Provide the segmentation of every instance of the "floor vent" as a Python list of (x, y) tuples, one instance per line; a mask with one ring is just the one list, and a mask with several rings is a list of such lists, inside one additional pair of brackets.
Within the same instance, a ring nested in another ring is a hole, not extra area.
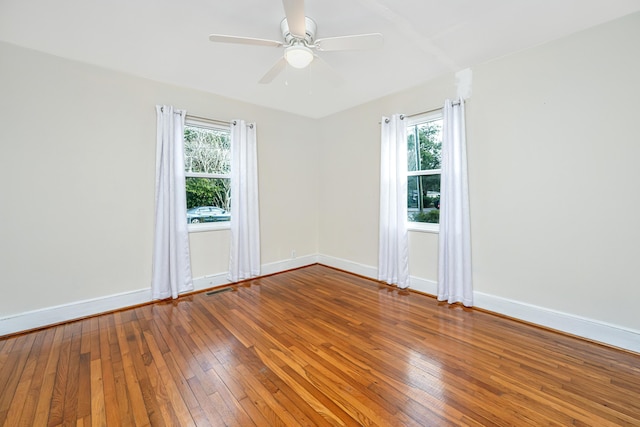
[(205, 293), (208, 296), (232, 290), (231, 286), (230, 287), (224, 288), (213, 290)]

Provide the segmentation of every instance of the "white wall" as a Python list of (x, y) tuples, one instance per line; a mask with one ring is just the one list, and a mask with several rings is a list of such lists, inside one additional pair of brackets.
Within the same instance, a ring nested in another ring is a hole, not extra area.
[(474, 68), (470, 151), (474, 276), (476, 288), (487, 293), (638, 330), (640, 322), (636, 307), (640, 297), (638, 258), (640, 195), (637, 188), (640, 181), (640, 135), (637, 128), (640, 115), (640, 13), (525, 52)]
[[(640, 294), (637, 257), (640, 232), (638, 224), (640, 168), (640, 138), (638, 128), (640, 93), (640, 13), (542, 46), (474, 67), (472, 96), (466, 106), (472, 219), (473, 277), (478, 302), (488, 308), (544, 324), (551, 317), (557, 320), (549, 325), (563, 330), (562, 321), (596, 324), (602, 329), (594, 338), (604, 340), (608, 326), (631, 332), (636, 341), (631, 347), (640, 349), (640, 319), (635, 310)], [(380, 115), (398, 113), (413, 114), (441, 106), (446, 98), (456, 96), (454, 74), (321, 120), (325, 136), (321, 170), (320, 251), (330, 262), (373, 276), (377, 267), (379, 132)], [(437, 279), (437, 234), (410, 232), (410, 272), (417, 284), (434, 284)], [(587, 337), (577, 326), (564, 329)]]
[[(238, 118), (257, 122), (262, 240), (262, 264), (271, 264), (289, 260), (293, 248), (298, 257), (317, 254), (317, 177), (318, 125), (316, 121), (223, 98), (154, 82), (0, 43), (0, 279), (5, 295), (0, 301), (0, 319), (27, 312), (148, 290), (150, 285), (153, 232), (156, 127), (155, 104), (170, 104), (196, 115), (222, 120)], [(229, 230), (191, 234), (192, 262), (194, 278), (223, 273), (228, 269)]]

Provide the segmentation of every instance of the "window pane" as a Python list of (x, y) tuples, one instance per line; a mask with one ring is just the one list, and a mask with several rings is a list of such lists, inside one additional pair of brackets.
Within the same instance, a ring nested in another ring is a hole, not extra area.
[(200, 178), (186, 177), (187, 221), (193, 223), (225, 221), (230, 221), (230, 179), (226, 178)]
[[(415, 211), (420, 207), (418, 194), (419, 194), (418, 186), (419, 184), (419, 176), (409, 176), (408, 179), (407, 196), (408, 194), (408, 207), (409, 211)], [(409, 218), (411, 218), (411, 214), (409, 214)]]
[(186, 125), (184, 134), (185, 142), (185, 172), (200, 173), (209, 173), (226, 174), (230, 173), (230, 133), (228, 130), (208, 128)]
[(408, 170), (413, 171), (439, 169), (441, 160), (442, 126), (442, 120), (440, 119), (410, 126), (407, 128)]
[(416, 222), (439, 223), (440, 193), (440, 174), (414, 176), (408, 177), (408, 221)]

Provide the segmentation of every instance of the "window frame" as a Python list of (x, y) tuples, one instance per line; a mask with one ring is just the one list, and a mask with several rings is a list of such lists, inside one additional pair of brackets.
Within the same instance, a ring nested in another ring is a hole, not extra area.
[[(212, 120), (190, 117), (188, 114), (185, 119), (185, 128), (189, 126), (228, 132), (230, 137), (231, 131), (230, 126), (226, 126), (219, 122)], [(217, 222), (209, 222), (194, 224), (188, 222), (187, 227), (188, 233), (193, 233), (210, 231), (215, 230), (226, 230), (230, 229), (230, 221), (221, 221)], [(214, 173), (190, 172), (185, 171), (185, 178), (199, 178), (222, 179), (227, 179), (231, 180), (231, 173), (226, 174)]]
[[(411, 117), (407, 117), (407, 122), (406, 124), (407, 130), (411, 127), (427, 122), (439, 120), (443, 120), (443, 108), (436, 110), (421, 114)], [(439, 233), (439, 223), (431, 223), (411, 221), (407, 220), (407, 227), (409, 231), (415, 231), (431, 233)], [(425, 176), (441, 174), (441, 169), (434, 169), (414, 171), (409, 171), (407, 166), (407, 182), (410, 176)], [(407, 140), (410, 134), (407, 131)]]

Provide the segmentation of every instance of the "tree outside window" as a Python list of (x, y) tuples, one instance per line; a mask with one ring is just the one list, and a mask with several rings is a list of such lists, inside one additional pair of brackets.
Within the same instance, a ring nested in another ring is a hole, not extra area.
[(230, 131), (226, 128), (194, 122), (187, 120), (184, 133), (185, 175), (186, 188), (187, 218), (188, 222), (194, 223), (228, 221), (230, 217), (229, 212), (231, 207), (230, 192)]
[(408, 212), (408, 222), (439, 223), (440, 193), (440, 179), (442, 136), (442, 115), (438, 114), (413, 121), (407, 128), (408, 188), (408, 198), (407, 202)]

